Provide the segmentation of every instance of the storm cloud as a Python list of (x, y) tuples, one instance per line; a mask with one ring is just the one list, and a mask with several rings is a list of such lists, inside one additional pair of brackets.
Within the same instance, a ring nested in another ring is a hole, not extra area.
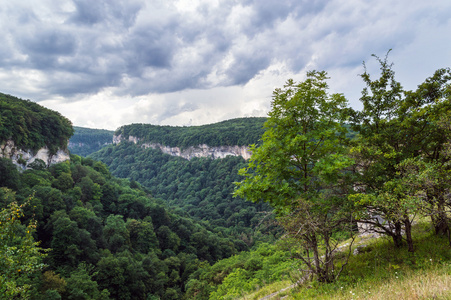
[[(345, 93), (352, 105), (358, 105), (358, 75), (361, 71), (363, 61), (371, 60), (372, 53), (383, 56), (389, 49), (393, 49), (390, 57), (395, 63), (403, 80), (412, 88), (441, 67), (448, 67), (451, 62), (451, 41), (446, 37), (451, 30), (451, 3), (447, 1), (383, 1), (333, 0), (298, 1), (282, 0), (178, 0), (134, 1), (116, 0), (52, 0), (32, 1), (21, 0), (16, 2), (4, 1), (0, 8), (0, 31), (3, 41), (0, 51), (0, 78), (3, 92), (40, 102), (67, 115), (76, 125), (109, 128), (118, 127), (123, 122), (170, 123), (174, 125), (213, 122), (226, 118), (260, 114), (264, 115), (268, 109), (272, 90), (291, 77), (301, 81), (305, 71), (314, 69), (327, 70), (332, 77), (330, 86), (334, 91)], [(96, 116), (85, 111), (88, 106), (105, 115)]]

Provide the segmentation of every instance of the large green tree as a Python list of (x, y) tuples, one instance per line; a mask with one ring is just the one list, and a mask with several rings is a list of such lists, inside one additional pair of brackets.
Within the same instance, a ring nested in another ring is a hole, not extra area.
[[(328, 94), (327, 73), (313, 71), (308, 73), (305, 81), (299, 83), (289, 80), (283, 88), (274, 90), (269, 117), (265, 125), (266, 130), (262, 137), (262, 145), (252, 147), (252, 156), (246, 168), (239, 172), (246, 177), (238, 185), (235, 195), (244, 197), (249, 200), (269, 202), (281, 216), (281, 222), (291, 236), (297, 239), (304, 248), (306, 255), (300, 257), (311, 272), (317, 275), (319, 280), (325, 282), (333, 280), (333, 250), (336, 245), (332, 240), (333, 232), (343, 226), (345, 220), (349, 220), (347, 211), (346, 190), (343, 170), (353, 163), (346, 154), (346, 129), (343, 125), (343, 111), (347, 102), (342, 94)], [(319, 252), (320, 244), (326, 249), (323, 257)]]
[[(414, 252), (411, 230), (414, 215), (421, 210), (417, 191), (412, 190), (412, 179), (407, 180), (406, 166), (408, 159), (411, 166), (414, 161), (436, 162), (440, 159), (443, 147), (449, 136), (439, 124), (440, 120), (450, 112), (449, 91), (450, 69), (441, 69), (419, 86), (416, 91), (405, 91), (400, 83), (396, 81), (392, 63), (388, 63), (387, 56), (383, 59), (375, 56), (380, 66), (380, 76), (374, 80), (366, 70), (361, 76), (366, 86), (363, 90), (361, 100), (364, 109), (359, 112), (351, 110), (353, 128), (358, 134), (353, 152), (357, 162), (356, 174), (359, 178), (354, 185), (360, 193), (352, 196), (357, 208), (356, 215), (362, 223), (370, 224), (375, 231), (391, 236), (397, 248), (403, 244), (403, 230), (410, 250)], [(443, 193), (433, 193), (431, 188), (425, 198), (437, 209), (433, 218), (435, 223), (447, 228), (442, 206)]]

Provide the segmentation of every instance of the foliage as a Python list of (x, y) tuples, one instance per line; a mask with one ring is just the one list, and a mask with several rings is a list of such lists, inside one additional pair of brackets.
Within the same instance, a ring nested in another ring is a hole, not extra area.
[[(104, 163), (72, 154), (71, 161), (54, 165), (48, 168), (44, 165), (37, 164), (33, 168), (19, 173), (9, 159), (1, 159), (0, 185), (10, 187), (16, 194), (17, 201), (23, 205), (30, 194), (34, 194), (28, 206), (24, 207), (23, 221), (36, 220), (36, 235), (44, 249), (52, 249), (45, 261), (49, 267), (46, 272), (30, 281), (30, 294), (37, 299), (83, 299), (109, 297), (125, 299), (136, 298), (143, 299), (147, 298), (180, 299), (185, 291), (185, 284), (190, 274), (197, 270), (199, 265), (216, 261), (248, 248), (241, 238), (230, 237), (222, 228), (194, 221), (185, 214), (168, 209), (163, 201), (152, 198), (138, 182), (114, 178)], [(17, 114), (21, 116), (21, 106), (25, 105), (36, 112), (41, 112), (50, 118), (55, 116), (38, 105), (12, 97), (6, 97), (2, 102), (1, 132), (9, 136), (0, 136), (3, 141), (10, 137), (9, 132), (13, 132), (16, 125), (25, 128), (19, 119), (11, 118), (6, 108), (17, 108)], [(40, 148), (40, 144), (30, 144), (23, 131), (17, 133), (16, 145)], [(94, 134), (97, 141), (100, 135), (110, 133), (81, 130), (78, 138), (87, 139)], [(2, 208), (14, 201), (2, 188), (0, 192)], [(67, 140), (64, 126), (52, 130), (59, 138)], [(59, 126), (49, 121), (45, 126)], [(233, 169), (233, 161), (229, 167)]]
[(29, 100), (23, 100), (10, 95), (0, 93), (0, 140), (2, 143), (10, 139), (14, 141), (15, 144), (18, 148), (25, 149), (37, 150), (47, 145), (51, 153), (55, 153), (59, 149), (66, 149), (68, 139), (73, 135), (73, 130), (71, 122), (57, 112), (51, 110), (43, 107)]
[(108, 146), (93, 154), (89, 157), (103, 161), (110, 169), (113, 175), (131, 179), (143, 185), (156, 197), (164, 199), (168, 204), (182, 212), (198, 220), (208, 221), (212, 226), (224, 229), (224, 234), (240, 236), (245, 244), (243, 249), (248, 245), (252, 245), (255, 240), (268, 237), (263, 237), (262, 233), (274, 232), (274, 226), (264, 224), (256, 228), (265, 216), (264, 212), (271, 211), (270, 207), (265, 204), (254, 204), (232, 196), (234, 187), (233, 183), (242, 179), (238, 174), (238, 170), (245, 166), (244, 158), (229, 156), (223, 159), (195, 158), (188, 160), (178, 157), (174, 157), (163, 153), (159, 150), (149, 148), (144, 149), (132, 143), (123, 142), (118, 145)]
[[(268, 119), (265, 125), (266, 130), (262, 137), (262, 145), (252, 147), (252, 156), (246, 168), (239, 171), (246, 178), (238, 184), (235, 194), (255, 202), (260, 201), (269, 202), (277, 211), (281, 217), (281, 223), (289, 235), (298, 239), (300, 244), (305, 250), (306, 256), (299, 257), (313, 274), (321, 281), (332, 281), (334, 243), (331, 238), (334, 231), (339, 230), (350, 221), (350, 208), (347, 204), (346, 194), (349, 188), (344, 179), (343, 170), (352, 164), (352, 160), (346, 155), (346, 128), (342, 126), (343, 118), (342, 112), (346, 104), (346, 99), (340, 94), (327, 94), (326, 72), (308, 72), (306, 81), (297, 83), (290, 79), (283, 88), (275, 90)], [(325, 251), (323, 259), (319, 254), (319, 245), (324, 245)]]
[(93, 274), (89, 274), (92, 269), (88, 265), (80, 264), (76, 270), (70, 274), (70, 277), (66, 279), (67, 284), (65, 288), (65, 294), (68, 295), (68, 299), (73, 299), (100, 300), (104, 300), (109, 299), (110, 292), (106, 289), (99, 291), (98, 284), (93, 278)]
[(18, 189), (20, 180), (19, 179), (19, 172), (16, 167), (10, 159), (8, 159), (0, 157), (0, 187), (7, 187), (13, 189)]
[[(185, 291), (185, 284), (190, 276), (203, 262), (210, 263), (230, 256), (248, 248), (241, 239), (231, 238), (207, 223), (200, 223), (166, 208), (163, 202), (152, 198), (141, 185), (113, 177), (103, 165), (90, 159), (72, 156), (71, 162), (64, 162), (43, 170), (28, 170), (18, 175), (18, 186), (25, 187), (14, 190), (19, 206), (28, 201), (30, 205), (24, 207), (23, 221), (36, 219), (36, 234), (44, 249), (51, 249), (45, 261), (53, 275), (42, 276), (30, 283), (32, 296), (40, 299), (38, 294), (46, 295), (49, 299), (61, 297), (69, 299), (96, 299), (103, 297), (126, 299), (145, 298), (151, 295), (166, 299), (180, 299)], [(0, 193), (2, 206), (5, 207), (14, 200), (3, 188)], [(34, 198), (26, 200), (34, 192)]]
[(412, 232), (416, 246), (416, 253), (409, 252), (407, 248), (397, 248), (388, 238), (382, 238), (363, 241), (363, 245), (357, 246), (360, 250), (358, 254), (351, 256), (346, 269), (336, 282), (326, 285), (316, 285), (312, 283), (306, 283), (298, 288), (290, 291), (288, 299), (389, 299), (393, 298), (406, 299), (448, 299), (451, 294), (449, 289), (451, 266), (451, 254), (446, 238), (437, 235), (432, 231), (430, 222), (420, 220), (413, 228)]
[[(439, 124), (443, 116), (449, 115), (451, 107), (450, 86), (451, 75), (449, 69), (439, 69), (414, 91), (404, 91), (400, 83), (396, 81), (392, 65), (387, 60), (376, 57), (380, 65), (381, 74), (378, 79), (372, 79), (366, 70), (361, 76), (366, 85), (361, 98), (364, 108), (359, 113), (350, 109), (353, 128), (358, 134), (352, 151), (357, 162), (357, 179), (354, 186), (362, 192), (351, 197), (358, 209), (355, 214), (361, 221), (376, 227), (379, 232), (391, 236), (398, 247), (402, 245), (402, 231), (406, 231), (406, 238), (410, 251), (414, 251), (411, 235), (412, 218), (421, 208), (419, 194), (426, 191), (418, 186), (416, 190), (412, 190), (413, 185), (407, 181), (406, 164), (409, 159), (410, 163), (423, 161), (427, 163), (443, 163), (448, 159), (440, 153), (450, 136)], [(434, 207), (444, 207), (444, 197), (446, 190), (433, 194), (430, 189), (423, 198)], [(449, 230), (443, 210), (439, 208), (435, 216), (442, 227), (440, 231), (445, 232)]]
[(207, 125), (182, 127), (152, 125), (148, 124), (135, 124), (123, 126), (116, 130), (115, 135), (127, 140), (131, 136), (139, 138), (141, 143), (159, 143), (166, 146), (185, 148), (205, 144), (209, 146), (245, 146), (255, 143), (259, 138), (263, 132), (262, 126), (266, 118), (238, 118)]
[(86, 156), (99, 150), (106, 145), (112, 143), (114, 132), (112, 131), (100, 129), (93, 129), (74, 126), (74, 134), (69, 141), (68, 148), (72, 154), (74, 154), (82, 156)]
[[(19, 297), (26, 300), (30, 295), (31, 283), (31, 277), (44, 267), (42, 260), (45, 256), (40, 250), (39, 243), (34, 241), (33, 234), (36, 230), (36, 225), (33, 221), (26, 227), (22, 225), (20, 220), (23, 216), (23, 207), (25, 204), (20, 205), (15, 202), (11, 202), (8, 206), (0, 211), (0, 299), (10, 299)], [(2, 188), (4, 193), (4, 197), (14, 197), (12, 191)]]
[(267, 284), (284, 279), (290, 279), (290, 273), (296, 263), (295, 259), (290, 258), (290, 252), (280, 250), (277, 246), (264, 243), (258, 246), (255, 250), (247, 252), (247, 251), (220, 261), (211, 266), (204, 266), (194, 273), (187, 284), (188, 288), (187, 295), (190, 299), (234, 299), (247, 293), (255, 290)]
[[(38, 160), (30, 169), (20, 173), (8, 159), (0, 159), (1, 246), (0, 297), (44, 299), (234, 299), (256, 291), (266, 284), (289, 278), (290, 270), (314, 274), (319, 281), (305, 282), (301, 296), (294, 294), (295, 298), (322, 297), (328, 294), (344, 298), (360, 289), (358, 296), (365, 299), (365, 287), (376, 293), (375, 282), (396, 285), (398, 277), (408, 283), (415, 269), (436, 277), (437, 286), (449, 273), (450, 250), (450, 157), (451, 69), (439, 69), (414, 91), (406, 91), (395, 79), (392, 64), (376, 57), (381, 69), (381, 76), (374, 80), (366, 70), (361, 76), (366, 86), (362, 93), (363, 111), (347, 109), (343, 95), (328, 93), (326, 72), (309, 72), (305, 81), (297, 83), (290, 79), (284, 87), (275, 91), (269, 117), (237, 119), (204, 126), (176, 127), (135, 124), (122, 127), (115, 132), (126, 139), (131, 136), (138, 138), (138, 145), (128, 142), (104, 147), (87, 159), (73, 154), (70, 161), (49, 167)], [(31, 102), (0, 94), (0, 142), (12, 138), (18, 147), (35, 149), (47, 145), (51, 151), (62, 148), (73, 131), (69, 121), (58, 114)], [(184, 148), (201, 144), (212, 146), (252, 144), (253, 157), (247, 163), (239, 156), (220, 160), (202, 159), (187, 160), (163, 154), (157, 150), (140, 148), (141, 144), (149, 142)], [(354, 255), (338, 252), (339, 238), (351, 235), (356, 220), (373, 226), (370, 230), (389, 235), (394, 243), (384, 238), (369, 246), (361, 246)], [(279, 230), (272, 219), (270, 224), (261, 225), (261, 216), (271, 211), (266, 203), (273, 205), (286, 234), (276, 247), (260, 241), (273, 241)], [(81, 129), (75, 141), (99, 147), (98, 140), (110, 138), (112, 132)], [(415, 216), (430, 217), (432, 225), (413, 222)], [(447, 296), (446, 292), (434, 289), (434, 293), (426, 293), (424, 297)], [(233, 199), (231, 195), (234, 181), (240, 182)], [(407, 250), (401, 247), (405, 239), (409, 246)], [(130, 178), (120, 180), (112, 175)], [(247, 203), (244, 198), (256, 201)]]
[[(243, 253), (221, 261), (210, 267), (203, 267), (193, 274), (189, 283), (188, 296), (197, 299), (210, 299), (217, 295), (225, 299), (260, 299), (272, 293), (274, 298), (297, 299), (383, 299), (391, 298), (393, 294), (399, 299), (428, 299), (436, 297), (448, 299), (451, 292), (449, 288), (451, 267), (451, 254), (446, 238), (434, 234), (430, 223), (423, 219), (413, 226), (413, 235), (416, 242), (416, 253), (411, 253), (405, 248), (396, 248), (390, 240), (383, 236), (377, 239), (365, 237), (358, 238), (352, 248), (354, 254), (349, 258), (347, 266), (336, 281), (328, 284), (320, 284), (310, 281), (298, 282), (299, 277), (289, 271), (299, 267), (290, 256), (289, 251), (284, 244), (270, 246), (264, 245), (252, 251)], [(275, 249), (279, 257), (289, 258), (285, 262), (283, 258), (270, 268), (275, 277), (279, 276), (280, 280), (274, 279), (285, 285), (279, 285), (274, 288), (271, 280), (265, 279), (262, 285), (256, 284), (253, 288), (245, 289), (249, 283), (256, 280), (256, 275), (245, 278), (244, 273), (246, 262), (255, 258), (262, 262), (262, 268), (266, 268), (270, 263), (257, 252), (264, 250), (272, 254)], [(277, 274), (276, 270), (285, 264), (285, 275)], [(339, 263), (344, 263), (344, 256), (341, 252), (338, 258)], [(343, 241), (342, 246), (348, 244), (351, 240)], [(223, 279), (234, 273), (227, 282)], [(271, 288), (271, 292), (261, 293)], [(283, 281), (284, 277), (291, 280)], [(218, 291), (224, 292), (219, 295)], [(243, 287), (240, 293), (240, 286)]]

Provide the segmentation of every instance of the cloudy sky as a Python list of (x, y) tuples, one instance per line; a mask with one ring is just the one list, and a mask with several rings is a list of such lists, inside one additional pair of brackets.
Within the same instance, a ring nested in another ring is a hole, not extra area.
[(344, 93), (352, 107), (359, 108), (359, 96), (363, 85), (358, 75), (363, 72), (362, 61), (366, 62), (370, 72), (376, 76), (378, 69), (372, 54), (383, 56), (392, 48), (389, 58), (393, 62), (397, 78), (405, 88), (413, 89), (438, 68), (451, 66), (451, 1), (443, 0), (249, 0), (0, 0), (0, 92), (35, 101), (66, 116), (77, 126), (111, 129), (130, 123), (146, 123), (167, 125), (199, 125), (243, 116), (265, 116), (270, 107), (272, 91), (290, 78), (300, 82), (308, 70), (326, 70), (331, 78), (329, 82), (330, 91)]

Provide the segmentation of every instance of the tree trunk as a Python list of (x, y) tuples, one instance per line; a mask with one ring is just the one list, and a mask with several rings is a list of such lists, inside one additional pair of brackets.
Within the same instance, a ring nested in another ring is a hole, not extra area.
[(315, 234), (312, 234), (311, 245), (312, 250), (313, 252), (314, 258), (315, 272), (318, 277), (318, 279), (321, 283), (322, 281), (322, 271), (321, 264), (318, 251), (318, 245), (317, 240)]
[(433, 222), (434, 220), (434, 226), (436, 235), (443, 235), (447, 234), (449, 230), (448, 219), (448, 218), (445, 211), (445, 200), (443, 196), (440, 196), (439, 200), (437, 204), (437, 212), (434, 217)]
[(331, 248), (330, 241), (330, 236), (329, 232), (325, 231), (324, 233), (323, 231), (323, 235), (325, 246), (325, 267), (324, 265), (325, 271), (325, 279), (328, 283), (333, 281), (333, 279), (332, 272), (334, 268), (333, 259), (333, 252)]
[(404, 222), (406, 237), (407, 242), (408, 246), (408, 251), (410, 252), (414, 252), (414, 249), (412, 235), (412, 225), (408, 216), (406, 215), (404, 215)]
[(396, 248), (400, 248), (401, 247), (403, 243), (402, 240), (402, 226), (401, 222), (398, 221), (394, 223), (395, 229), (395, 231), (392, 236), (394, 244)]

